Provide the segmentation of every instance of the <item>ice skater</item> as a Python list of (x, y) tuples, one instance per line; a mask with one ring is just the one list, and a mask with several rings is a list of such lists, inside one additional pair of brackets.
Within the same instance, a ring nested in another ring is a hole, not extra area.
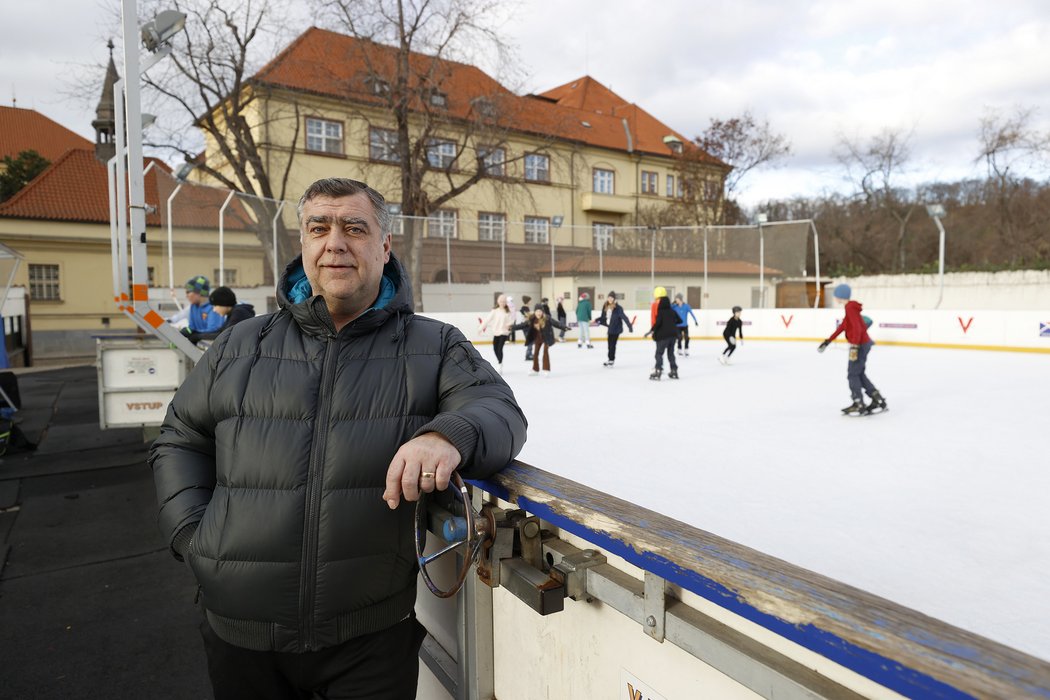
[(657, 299), (657, 311), (655, 321), (652, 327), (645, 335), (652, 335), (656, 343), (655, 367), (650, 376), (651, 380), (661, 380), (663, 363), (662, 356), (666, 353), (669, 362), (670, 370), (668, 375), (669, 379), (678, 379), (678, 368), (675, 357), (674, 344), (678, 334), (677, 324), (679, 319), (665, 293)]
[[(522, 305), (519, 310), (522, 317), (519, 322), (528, 322), (531, 317), (531, 311), (530, 307), (531, 297), (527, 295), (522, 295)], [(526, 333), (525, 342), (525, 346), (526, 352), (525, 357), (525, 361), (531, 361), (533, 357), (533, 345), (530, 333)], [(512, 328), (517, 327), (512, 325)]]
[(578, 348), (582, 348), (585, 343), (588, 349), (593, 348), (590, 337), (590, 325), (593, 308), (592, 303), (587, 292), (581, 292), (576, 310), (579, 334), (578, 343)]
[(721, 364), (726, 365), (730, 365), (730, 358), (738, 346), (742, 344), (743, 339), (742, 328), (743, 324), (740, 316), (742, 312), (742, 307), (735, 305), (732, 309), (732, 316), (727, 322), (723, 334), (727, 347), (718, 358)]
[[(841, 410), (845, 415), (866, 415), (887, 410), (887, 405), (884, 398), (869, 379), (866, 373), (866, 364), (868, 355), (874, 343), (868, 335), (867, 328), (870, 323), (861, 313), (863, 307), (859, 302), (851, 300), (851, 287), (846, 284), (839, 284), (832, 293), (837, 305), (845, 304), (845, 316), (832, 335), (820, 344), (818, 351), (823, 352), (832, 341), (844, 331), (850, 346), (847, 376), (852, 400), (851, 405)], [(865, 392), (872, 401), (867, 405), (862, 401)]]
[(602, 364), (606, 367), (613, 367), (615, 362), (617, 341), (623, 330), (623, 324), (627, 325), (629, 331), (633, 332), (633, 326), (623, 309), (617, 302), (617, 296), (614, 291), (610, 291), (607, 296), (607, 300), (602, 310), (598, 323), (607, 327), (608, 360)]
[[(564, 296), (558, 296), (556, 300), (557, 301), (556, 310), (557, 319), (562, 325), (567, 327), (567, 313), (564, 304)], [(564, 342), (565, 338), (566, 329), (562, 328), (559, 334), (558, 342)]]
[(689, 304), (685, 302), (681, 293), (676, 294), (672, 305), (674, 309), (679, 317), (680, 321), (677, 327), (679, 332), (677, 343), (678, 355), (689, 356), (689, 332), (688, 321), (691, 316), (695, 325), (699, 325), (692, 308)]
[(497, 298), (497, 303), (481, 326), (481, 332), (485, 333), (490, 327), (493, 338), (493, 348), (497, 361), (497, 369), (502, 374), (503, 368), (504, 346), (509, 337), (514, 318), (514, 311), (508, 306), (508, 299), (506, 295), (500, 294)]
[(531, 333), (533, 352), (532, 358), (533, 362), (532, 376), (538, 375), (540, 371), (540, 354), (543, 353), (542, 368), (544, 376), (550, 376), (550, 362), (549, 347), (555, 343), (553, 328), (564, 328), (562, 324), (546, 315), (542, 306), (537, 305), (529, 319), (513, 326), (513, 329), (526, 331), (527, 338)]

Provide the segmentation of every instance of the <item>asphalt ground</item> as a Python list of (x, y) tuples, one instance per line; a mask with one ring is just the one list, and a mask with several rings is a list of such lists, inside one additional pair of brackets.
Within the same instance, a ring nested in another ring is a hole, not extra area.
[(148, 446), (140, 429), (100, 430), (98, 415), (97, 370), (91, 365), (19, 374), (18, 383), (22, 404), (17, 423), (37, 450), (13, 447), (0, 459), (0, 699), (87, 698), (211, 698), (198, 627), (202, 616), (193, 602), (195, 587), (189, 570), (170, 556), (156, 526), (156, 503), (152, 477), (145, 460)]

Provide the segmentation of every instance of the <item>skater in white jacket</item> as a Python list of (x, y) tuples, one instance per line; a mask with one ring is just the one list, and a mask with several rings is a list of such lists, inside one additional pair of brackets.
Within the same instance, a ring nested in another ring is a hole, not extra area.
[(493, 337), (493, 349), (498, 363), (497, 368), (502, 374), (503, 356), (503, 348), (509, 337), (514, 318), (514, 312), (509, 306), (507, 296), (502, 294), (498, 296), (496, 305), (482, 324), (480, 328), (481, 333), (491, 332)]

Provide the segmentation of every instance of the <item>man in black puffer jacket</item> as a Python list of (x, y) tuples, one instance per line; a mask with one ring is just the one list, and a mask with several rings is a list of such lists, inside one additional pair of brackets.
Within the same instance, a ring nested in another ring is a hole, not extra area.
[(337, 696), (351, 686), (362, 698), (414, 698), (422, 630), (413, 614), (416, 586), (412, 503), (424, 492), (446, 489), (453, 469), (471, 478), (489, 477), (516, 457), (526, 438), (526, 422), (509, 387), (454, 326), (413, 315), (411, 287), (391, 250), (390, 217), (382, 196), (361, 182), (332, 178), (311, 184), (299, 204), (302, 255), (288, 266), (278, 285), (279, 312), (242, 321), (220, 335), (176, 394), (149, 457), (160, 502), (159, 525), (176, 558), (186, 558), (199, 584), (205, 616), (202, 628), (215, 698)]

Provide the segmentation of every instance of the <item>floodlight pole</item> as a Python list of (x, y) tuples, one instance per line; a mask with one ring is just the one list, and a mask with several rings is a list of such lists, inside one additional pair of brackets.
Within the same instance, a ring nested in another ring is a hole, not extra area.
[[(136, 0), (121, 0), (125, 76), (124, 81), (124, 104), (127, 145), (132, 272), (131, 307), (124, 306), (125, 313), (134, 318), (141, 318), (151, 327), (154, 334), (170, 342), (195, 362), (203, 355), (202, 351), (162, 318), (149, 304), (148, 290), (146, 210), (144, 187), (140, 91), (139, 76), (168, 53), (163, 51), (156, 53), (140, 64), (138, 47), (140, 42)], [(118, 194), (123, 188), (123, 181), (117, 181)], [(118, 164), (123, 155), (122, 150), (117, 148)]]
[(939, 296), (935, 308), (939, 308), (943, 300), (944, 286), (944, 269), (945, 247), (945, 231), (940, 216), (932, 217), (939, 230), (939, 263), (938, 267), (939, 281)]
[(277, 253), (278, 249), (278, 227), (277, 229), (278, 220), (285, 205), (286, 201), (282, 199), (280, 201), (272, 221), (273, 251), (273, 278), (275, 286), (278, 282), (278, 257)]
[(760, 290), (760, 308), (766, 308), (766, 290), (764, 280), (764, 235), (762, 226), (767, 220), (767, 215), (761, 212), (757, 217), (760, 248), (759, 254)]

